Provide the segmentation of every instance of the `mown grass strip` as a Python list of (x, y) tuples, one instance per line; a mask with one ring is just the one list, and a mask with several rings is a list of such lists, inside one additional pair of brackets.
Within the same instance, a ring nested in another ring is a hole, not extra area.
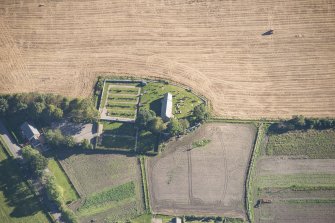
[(290, 200), (286, 200), (282, 201), (283, 203), (294, 204), (335, 204), (335, 199), (292, 199)]
[(252, 223), (254, 222), (254, 204), (253, 206), (254, 200), (254, 192), (255, 194), (254, 188), (255, 168), (256, 162), (259, 157), (261, 154), (261, 146), (265, 136), (268, 125), (266, 124), (261, 123), (258, 128), (256, 139), (252, 153), (248, 170), (246, 184), (246, 204), (247, 214), (248, 220)]
[(48, 167), (54, 176), (56, 181), (56, 184), (60, 186), (63, 190), (64, 191), (63, 196), (64, 200), (66, 203), (74, 201), (78, 199), (79, 197), (79, 195), (72, 184), (65, 172), (62, 168), (60, 164), (54, 159), (49, 159)]
[(146, 209), (148, 213), (151, 213), (151, 210), (150, 201), (148, 187), (146, 171), (145, 161), (145, 157), (142, 156), (138, 159), (140, 159), (141, 173), (143, 189), (145, 205), (145, 209)]
[(289, 188), (299, 190), (307, 190), (315, 188), (330, 188), (335, 187), (335, 174), (321, 174), (315, 173), (317, 174), (301, 174), (279, 175), (273, 175), (259, 176), (257, 179), (257, 184), (258, 188), (262, 189), (267, 188)]

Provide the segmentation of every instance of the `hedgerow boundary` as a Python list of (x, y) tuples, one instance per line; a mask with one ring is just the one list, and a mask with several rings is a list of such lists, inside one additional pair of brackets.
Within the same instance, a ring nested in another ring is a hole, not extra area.
[(258, 127), (255, 143), (252, 152), (250, 160), (248, 167), (246, 180), (245, 187), (245, 205), (247, 213), (247, 218), (250, 223), (254, 223), (254, 205), (253, 207), (254, 199), (254, 191), (253, 187), (255, 174), (255, 167), (257, 160), (261, 154), (262, 144), (263, 141), (265, 137), (268, 126), (268, 124), (260, 123)]

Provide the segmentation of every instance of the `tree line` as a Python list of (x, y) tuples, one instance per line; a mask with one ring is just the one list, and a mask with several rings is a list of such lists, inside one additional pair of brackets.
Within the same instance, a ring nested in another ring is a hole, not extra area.
[(269, 133), (275, 134), (279, 134), (294, 130), (304, 130), (313, 129), (320, 130), (331, 129), (335, 129), (335, 120), (330, 118), (307, 118), (301, 115), (297, 116), (293, 116), (290, 120), (284, 120), (277, 123), (272, 124), (269, 128)]
[(0, 95), (0, 116), (5, 118), (14, 126), (18, 126), (25, 121), (33, 122), (36, 126), (41, 127), (49, 126), (53, 122), (63, 118), (67, 118), (73, 122), (92, 122), (98, 119), (98, 112), (95, 107), (93, 101), (90, 99), (71, 99), (59, 95), (34, 93), (19, 93), (21, 94), (5, 95)]
[(63, 196), (63, 188), (56, 184), (55, 177), (50, 173), (45, 171), (48, 166), (48, 159), (42, 155), (36, 150), (29, 146), (25, 146), (27, 147), (22, 148), (22, 155), (25, 160), (24, 164), (23, 164), (28, 174), (28, 178), (36, 178), (41, 181), (45, 188), (47, 197), (56, 205), (58, 209), (62, 214), (62, 219), (66, 222), (73, 223), (77, 223), (78, 219), (71, 209), (66, 206)]

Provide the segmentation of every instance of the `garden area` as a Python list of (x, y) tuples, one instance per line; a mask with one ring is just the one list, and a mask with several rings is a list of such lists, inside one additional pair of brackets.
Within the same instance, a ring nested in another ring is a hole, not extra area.
[(104, 90), (102, 93), (100, 106), (101, 114), (101, 119), (106, 120), (119, 120), (128, 121), (135, 120), (136, 116), (137, 106), (139, 99), (141, 89), (139, 84), (133, 83), (119, 83), (109, 82), (105, 81)]

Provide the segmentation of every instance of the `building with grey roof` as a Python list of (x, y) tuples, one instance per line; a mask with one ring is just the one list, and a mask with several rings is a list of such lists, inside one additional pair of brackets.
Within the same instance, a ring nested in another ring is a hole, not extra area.
[(173, 119), (173, 111), (172, 113), (173, 106), (172, 95), (171, 93), (166, 93), (164, 96), (163, 100), (162, 98), (161, 115), (161, 116), (164, 121), (169, 121), (172, 117)]
[(40, 141), (39, 139), (41, 134), (40, 133), (35, 127), (31, 125), (26, 122), (24, 122), (20, 127), (22, 135), (26, 140), (28, 140), (31, 145), (36, 148), (37, 147), (41, 145)]

